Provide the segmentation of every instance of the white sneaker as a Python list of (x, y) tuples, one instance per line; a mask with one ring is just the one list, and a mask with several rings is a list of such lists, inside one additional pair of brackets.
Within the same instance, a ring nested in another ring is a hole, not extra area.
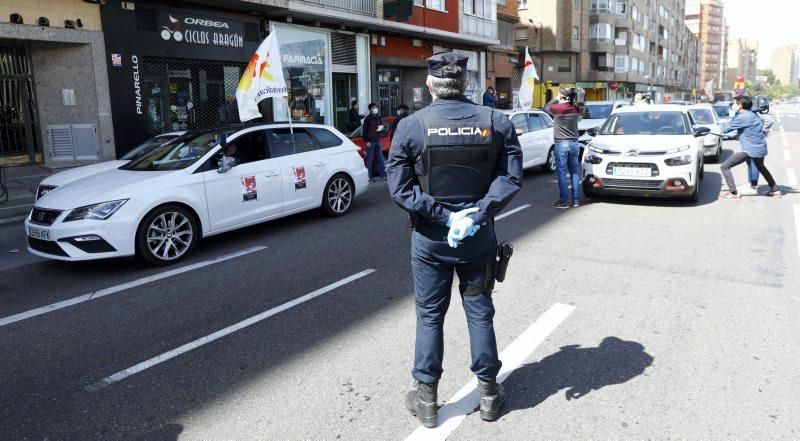
[(748, 184), (737, 187), (737, 193), (742, 196), (751, 196), (756, 195), (758, 194), (757, 190)]

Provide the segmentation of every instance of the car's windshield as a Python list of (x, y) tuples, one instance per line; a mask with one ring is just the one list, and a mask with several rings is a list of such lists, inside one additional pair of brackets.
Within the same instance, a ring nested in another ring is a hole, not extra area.
[(689, 134), (689, 128), (681, 112), (667, 111), (645, 111), (641, 112), (629, 112), (612, 115), (603, 126), (600, 133), (603, 135), (650, 135), (654, 134), (665, 135), (684, 135)]
[(706, 109), (691, 109), (690, 112), (692, 116), (697, 124), (713, 124), (714, 120), (713, 115), (711, 111)]
[(158, 136), (149, 139), (145, 141), (124, 155), (121, 159), (129, 161), (136, 159), (142, 156), (154, 148), (172, 139), (176, 138), (176, 136)]
[(604, 119), (608, 118), (611, 113), (612, 109), (612, 104), (587, 104), (585, 108), (584, 119)]
[(178, 138), (156, 147), (122, 167), (122, 169), (129, 170), (156, 171), (176, 170), (183, 169), (193, 164), (219, 143), (219, 133), (207, 132), (188, 137)]
[(713, 107), (719, 117), (728, 117), (728, 113), (730, 109), (730, 106), (726, 105), (715, 105)]

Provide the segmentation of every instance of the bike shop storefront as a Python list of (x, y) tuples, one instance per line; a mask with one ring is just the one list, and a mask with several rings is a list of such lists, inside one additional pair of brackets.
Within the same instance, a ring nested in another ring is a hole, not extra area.
[(37, 136), (38, 130), (36, 118), (36, 104), (33, 81), (33, 76), (29, 45), (23, 44), (0, 43), (0, 166), (23, 165), (42, 162), (41, 144)]
[(134, 10), (127, 10), (121, 7), (105, 7), (101, 11), (105, 36), (115, 136), (118, 157), (145, 139), (159, 133), (205, 128), (240, 122), (235, 98), (237, 86), (246, 65), (263, 37), (259, 21), (252, 18), (206, 10), (192, 10), (165, 8), (158, 5), (137, 2)]

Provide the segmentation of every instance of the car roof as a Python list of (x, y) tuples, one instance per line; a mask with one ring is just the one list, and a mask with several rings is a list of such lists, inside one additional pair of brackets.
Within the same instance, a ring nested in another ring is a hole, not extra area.
[(608, 100), (604, 101), (588, 101), (584, 104), (589, 105), (603, 105), (624, 104), (630, 104), (630, 101), (622, 100)]
[(649, 112), (661, 112), (665, 111), (682, 112), (686, 113), (690, 107), (677, 104), (652, 104), (650, 105), (635, 105), (623, 107), (616, 109), (614, 113), (626, 113)]
[(700, 109), (713, 110), (713, 106), (709, 103), (698, 103), (690, 106), (689, 105), (689, 109)]
[(525, 109), (520, 109), (522, 108), (518, 109), (497, 109), (501, 113), (508, 115), (512, 115), (520, 113), (547, 113), (542, 110), (537, 108)]
[[(258, 127), (262, 127), (266, 129), (271, 128), (289, 128), (289, 121), (258, 122), (249, 122), (216, 126), (199, 129), (194, 129), (184, 132), (184, 135), (194, 135), (194, 136), (207, 133), (220, 133), (225, 132), (229, 133)], [(299, 122), (292, 122), (292, 127), (313, 127), (329, 129), (335, 129), (335, 127), (317, 123)]]

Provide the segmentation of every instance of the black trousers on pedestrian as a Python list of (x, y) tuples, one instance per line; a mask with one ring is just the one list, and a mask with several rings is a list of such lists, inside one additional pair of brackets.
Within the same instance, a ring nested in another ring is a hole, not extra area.
[(746, 153), (741, 151), (735, 153), (721, 165), (721, 171), (729, 188), (729, 191), (733, 194), (737, 194), (737, 192), (731, 168), (741, 164), (749, 159), (752, 159), (759, 172), (766, 180), (771, 190), (775, 188), (776, 183), (772, 175), (766, 167), (764, 162), (765, 158), (751, 158)]

